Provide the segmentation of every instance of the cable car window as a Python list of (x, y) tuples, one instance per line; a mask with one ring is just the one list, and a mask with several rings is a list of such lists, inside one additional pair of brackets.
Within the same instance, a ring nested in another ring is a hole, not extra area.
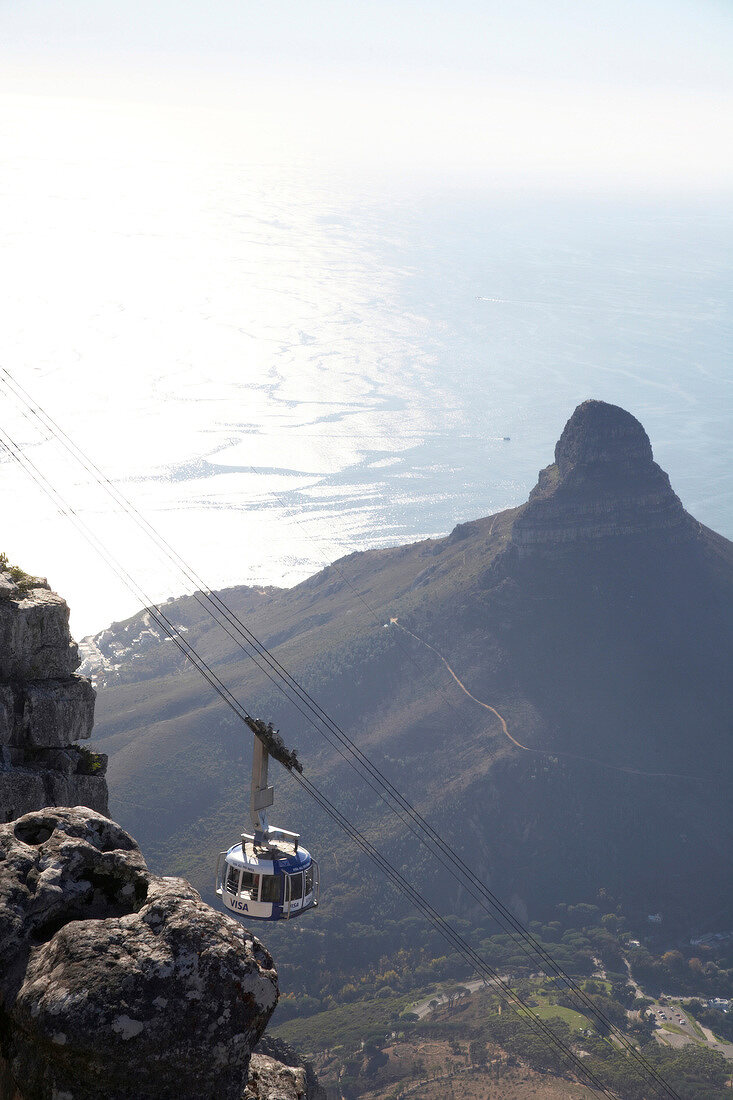
[(281, 876), (277, 875), (263, 875), (261, 894), (261, 901), (276, 904), (282, 903), (282, 894), (283, 880)]
[(240, 890), (240, 894), (248, 897), (252, 900), (257, 900), (259, 885), (259, 875), (253, 873), (247, 870), (243, 870), (242, 879)]
[(301, 871), (300, 872), (290, 875), (290, 893), (291, 901), (296, 901), (301, 899), (302, 895), (303, 878)]
[(233, 894), (237, 894), (239, 887), (239, 877), (240, 873), (239, 869), (229, 864), (226, 879), (226, 889)]
[(313, 869), (311, 865), (305, 872), (305, 895), (307, 896), (312, 893), (313, 887)]

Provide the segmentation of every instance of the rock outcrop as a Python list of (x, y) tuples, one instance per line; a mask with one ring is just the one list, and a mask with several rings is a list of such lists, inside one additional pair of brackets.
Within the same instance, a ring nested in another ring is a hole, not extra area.
[(266, 1055), (255, 1053), (251, 1057), (249, 1081), (241, 1100), (310, 1100), (307, 1090), (304, 1067), (291, 1066), (278, 1061)]
[(588, 545), (619, 536), (653, 535), (659, 533), (683, 537), (690, 534), (696, 526), (686, 514), (665, 473), (654, 461), (650, 441), (642, 425), (627, 411), (602, 401), (587, 400), (575, 409), (555, 448), (555, 463), (540, 471), (538, 483), (513, 526), (512, 546), (521, 553), (565, 547), (569, 543), (584, 543)]
[(13, 569), (0, 573), (0, 822), (0, 966), (0, 1100), (264, 1100), (319, 1100), (323, 1095), (311, 1067), (284, 1045), (272, 1040), (251, 1056), (277, 1001), (277, 976), (270, 955), (242, 925), (208, 907), (187, 881), (151, 875), (135, 840), (107, 816), (106, 757), (73, 744), (93, 732), (95, 692), (89, 680), (74, 674), (80, 663), (76, 645), (70, 637), (68, 605), (42, 580)]
[(248, 1088), (241, 1100), (326, 1100), (326, 1091), (319, 1083), (312, 1064), (304, 1060), (284, 1041), (265, 1034), (252, 1055)]
[(0, 820), (9, 821), (32, 810), (51, 805), (85, 805), (101, 813), (107, 813), (106, 757), (73, 744), (90, 736), (93, 724), (95, 692), (88, 680), (74, 674), (80, 663), (77, 648), (69, 634), (69, 610), (64, 600), (50, 590), (45, 579), (25, 577), (19, 582), (7, 572), (0, 573)]
[(169, 1100), (240, 1100), (244, 1097), (293, 1098), (306, 1095), (306, 1070), (282, 1067), (264, 1054), (249, 1072), (250, 1053), (262, 1033), (277, 1000), (277, 979), (270, 954), (244, 927), (209, 908), (185, 880), (160, 877), (149, 872), (136, 842), (114, 822), (87, 809), (46, 808), (0, 827), (0, 1095), (5, 1100)]

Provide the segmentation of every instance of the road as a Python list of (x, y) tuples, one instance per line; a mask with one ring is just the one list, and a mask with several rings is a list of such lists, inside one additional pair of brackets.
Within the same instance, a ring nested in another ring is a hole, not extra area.
[(647, 772), (631, 766), (614, 764), (585, 756), (554, 749), (550, 751), (527, 746), (521, 743), (510, 733), (504, 717), (492, 706), (474, 696), (465, 685), (445, 658), (435, 647), (402, 625), (396, 616), (390, 618), (386, 626), (396, 627), (433, 652), (443, 664), (456, 684), (474, 703), (491, 712), (499, 721), (504, 734), (515, 747), (525, 752), (531, 752), (541, 756), (577, 760), (623, 773), (654, 778), (677, 778), (704, 783), (708, 781), (698, 776), (683, 775), (676, 773)]
[(678, 998), (666, 998), (667, 1004), (654, 1003), (649, 1010), (655, 1016), (657, 1027), (656, 1038), (674, 1047), (682, 1046), (691, 1041), (695, 1041), (723, 1054), (727, 1058), (733, 1061), (733, 1043), (716, 1040), (712, 1031), (702, 1025), (698, 1025), (706, 1039), (702, 1039), (698, 1031), (691, 1023), (687, 1012), (678, 1002)]
[[(409, 1011), (413, 1013), (422, 1019), (432, 1011), (430, 1007), (432, 1001), (436, 1001), (441, 1005), (447, 1004), (448, 998), (444, 995), (439, 993), (435, 993), (410, 1007)], [(473, 993), (483, 988), (492, 988), (493, 983), (486, 983), (481, 978), (459, 983), (464, 988)], [(509, 981), (508, 976), (500, 976), (501, 981)]]

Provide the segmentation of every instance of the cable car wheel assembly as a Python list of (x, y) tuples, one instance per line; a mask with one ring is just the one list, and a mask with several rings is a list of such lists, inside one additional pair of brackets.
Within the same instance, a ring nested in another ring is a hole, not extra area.
[(268, 763), (271, 754), (289, 770), (303, 771), (295, 752), (288, 750), (272, 726), (256, 719), (247, 719), (247, 724), (255, 736), (250, 799), (250, 817), (254, 833), (242, 833), (240, 841), (218, 856), (216, 874), (216, 892), (229, 913), (251, 920), (287, 920), (317, 906), (319, 902), (320, 880), (318, 863), (300, 843), (300, 835), (268, 824), (267, 812), (274, 802), (274, 786), (268, 784)]

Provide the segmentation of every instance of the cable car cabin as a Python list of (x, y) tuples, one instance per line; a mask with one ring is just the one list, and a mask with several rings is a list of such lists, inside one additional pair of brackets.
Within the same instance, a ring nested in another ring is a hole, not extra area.
[(219, 854), (216, 872), (216, 892), (228, 910), (248, 920), (287, 920), (318, 905), (320, 884), (318, 864), (304, 848), (299, 847), (299, 835), (267, 824), (267, 810), (274, 804), (274, 787), (268, 784), (269, 749), (276, 751), (276, 758), (289, 769), (303, 771), (294, 752), (289, 752), (273, 727), (258, 720), (247, 718), (247, 723), (255, 735), (250, 796), (250, 819), (255, 830), (254, 834), (242, 833), (240, 843)]
[(280, 837), (277, 842), (269, 841), (265, 846), (255, 845), (255, 837), (242, 834), (242, 842), (221, 853), (217, 862), (216, 891), (228, 911), (248, 919), (271, 921), (289, 919), (318, 905), (320, 884), (318, 864), (304, 848), (298, 846), (298, 838), (294, 836), (290, 843), (281, 838), (284, 831), (278, 830)]

